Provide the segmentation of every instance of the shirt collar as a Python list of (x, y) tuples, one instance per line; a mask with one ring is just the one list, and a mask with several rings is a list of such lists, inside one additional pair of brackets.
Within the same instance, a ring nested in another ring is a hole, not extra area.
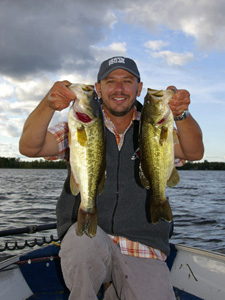
[[(104, 113), (105, 124), (108, 129), (114, 128), (113, 129), (113, 130), (115, 133), (116, 129), (113, 123), (110, 118), (104, 110), (102, 106), (103, 115)], [(127, 129), (131, 127), (133, 121), (136, 120), (140, 120), (140, 112), (138, 111), (137, 110), (136, 106), (134, 106), (133, 111), (133, 113), (131, 121)]]

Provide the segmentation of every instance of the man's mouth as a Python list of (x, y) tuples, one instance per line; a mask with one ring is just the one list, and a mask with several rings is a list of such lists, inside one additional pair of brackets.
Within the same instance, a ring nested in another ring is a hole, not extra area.
[(123, 101), (127, 98), (123, 97), (113, 97), (113, 100), (118, 101)]
[(116, 94), (112, 94), (111, 97), (111, 98), (113, 101), (122, 102), (123, 102), (129, 98), (129, 96), (124, 94), (114, 93)]

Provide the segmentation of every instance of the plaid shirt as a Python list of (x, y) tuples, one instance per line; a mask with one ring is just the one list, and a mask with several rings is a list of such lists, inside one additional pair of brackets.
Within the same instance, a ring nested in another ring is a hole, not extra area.
[(116, 130), (115, 126), (110, 119), (104, 110), (103, 108), (104, 118), (105, 124), (108, 129), (114, 134), (117, 142), (118, 148), (120, 150), (123, 144), (124, 139), (125, 135), (128, 130), (132, 125), (133, 120), (140, 120), (141, 113), (137, 111), (136, 107), (135, 106), (132, 119), (129, 125), (126, 130), (125, 130), (123, 134), (118, 134), (117, 130)]
[[(113, 239), (114, 243), (119, 245), (122, 254), (130, 255), (136, 257), (157, 259), (162, 261), (166, 261), (166, 255), (161, 251), (140, 243), (138, 242), (131, 241), (124, 237), (108, 235)], [(69, 131), (67, 122), (61, 122), (53, 127), (49, 128), (49, 130), (55, 137), (59, 147), (59, 152), (58, 156), (52, 157), (46, 157), (47, 160), (65, 159), (69, 162), (69, 156), (68, 133)], [(118, 145), (118, 149), (120, 150), (123, 144), (124, 138), (127, 131), (132, 125), (133, 120), (140, 120), (141, 113), (134, 108), (133, 116), (132, 120), (130, 124), (127, 128), (123, 134), (118, 134), (118, 133), (114, 125), (110, 119), (107, 115), (103, 109), (105, 123), (106, 127), (114, 134)], [(176, 165), (183, 166), (183, 162), (179, 160), (176, 160)]]

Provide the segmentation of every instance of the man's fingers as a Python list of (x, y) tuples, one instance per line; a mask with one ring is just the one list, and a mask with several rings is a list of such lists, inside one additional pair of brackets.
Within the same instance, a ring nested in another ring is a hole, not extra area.
[(168, 85), (167, 90), (169, 89), (175, 92), (176, 94), (177, 88), (174, 86), (169, 86)]

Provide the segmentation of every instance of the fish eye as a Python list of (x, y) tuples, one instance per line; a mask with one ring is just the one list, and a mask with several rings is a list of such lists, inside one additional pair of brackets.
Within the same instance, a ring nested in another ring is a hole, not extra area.
[(85, 91), (90, 92), (88, 91), (93, 91), (94, 90), (93, 86), (89, 85), (85, 85), (87, 86), (82, 86), (82, 90)]

